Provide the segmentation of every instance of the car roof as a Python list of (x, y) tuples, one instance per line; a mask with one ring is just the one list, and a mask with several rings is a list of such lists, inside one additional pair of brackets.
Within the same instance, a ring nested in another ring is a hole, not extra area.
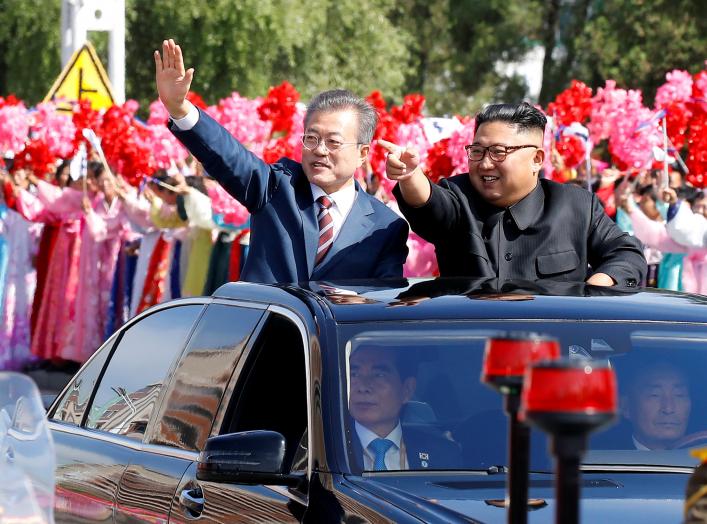
[(300, 301), (317, 301), (329, 310), (336, 322), (352, 322), (398, 320), (512, 319), (622, 320), (707, 323), (707, 296), (647, 288), (601, 287), (572, 282), (551, 282), (501, 281), (494, 279), (439, 278), (434, 279), (400, 279), (315, 282), (292, 284), (259, 284), (240, 282), (225, 284), (215, 291), (214, 297), (265, 302), (287, 306)]

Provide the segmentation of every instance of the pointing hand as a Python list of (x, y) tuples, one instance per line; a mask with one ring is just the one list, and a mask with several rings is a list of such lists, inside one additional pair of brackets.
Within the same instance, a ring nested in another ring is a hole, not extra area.
[(378, 139), (378, 144), (389, 152), (388, 153), (386, 164), (386, 174), (392, 180), (402, 181), (410, 178), (415, 170), (418, 166), (420, 161), (419, 153), (413, 148), (406, 148), (384, 140)]

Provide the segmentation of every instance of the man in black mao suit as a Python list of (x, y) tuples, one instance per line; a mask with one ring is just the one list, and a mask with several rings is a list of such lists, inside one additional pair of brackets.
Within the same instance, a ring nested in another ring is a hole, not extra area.
[(544, 158), (543, 139), (546, 119), (542, 112), (526, 103), (489, 105), (477, 115), (475, 136), (472, 144), (466, 146), (469, 172), (442, 180), (439, 185), (431, 184), (419, 167), (419, 155), (415, 150), (384, 143), (388, 150), (387, 175), (399, 182), (394, 191), (401, 210), (415, 232), (435, 245), (441, 276), (496, 277), (501, 279), (585, 281), (595, 285), (635, 287), (642, 284), (647, 268), (640, 242), (623, 232), (609, 219), (595, 195), (577, 186), (559, 184), (539, 177)]
[(250, 152), (213, 119), (186, 100), (194, 69), (185, 70), (181, 49), (172, 41), (164, 41), (162, 55), (155, 50), (156, 80), (160, 98), (170, 114), (170, 129), (216, 180), (251, 212), (251, 241), (248, 256), (241, 274), (243, 280), (269, 283), (323, 280), (402, 277), (402, 267), (407, 255), (408, 224), (379, 201), (362, 190), (352, 176), (366, 159), (377, 121), (376, 111), (367, 103), (345, 90), (327, 91), (312, 99), (305, 117), (305, 133), (302, 139), (302, 164), (286, 158), (269, 165)]
[(411, 400), (416, 386), (414, 357), (404, 354), (404, 348), (387, 348), (364, 345), (354, 348), (350, 358), (350, 383), (349, 412), (353, 420), (350, 441), (350, 446), (357, 468), (372, 471), (390, 470), (457, 469), (461, 467), (461, 453), (457, 444), (432, 430), (417, 428), (401, 424), (400, 415), (404, 405)]

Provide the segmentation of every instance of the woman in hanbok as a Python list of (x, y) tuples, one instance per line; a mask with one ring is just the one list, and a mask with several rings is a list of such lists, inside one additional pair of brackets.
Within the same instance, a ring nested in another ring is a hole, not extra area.
[(85, 182), (82, 178), (70, 181), (69, 186), (63, 189), (41, 180), (35, 180), (36, 195), (25, 189), (19, 192), (17, 202), (18, 211), (28, 220), (37, 222), (58, 224), (59, 230), (57, 234), (47, 268), (45, 283), (35, 327), (32, 333), (31, 350), (33, 355), (42, 360), (50, 360), (57, 364), (63, 363), (65, 352), (63, 345), (67, 337), (65, 331), (71, 328), (69, 314), (73, 310), (78, 291), (78, 280), (82, 233), (85, 217), (81, 204), (85, 195), (90, 199), (97, 200), (101, 198), (95, 181), (95, 169), (89, 169)]
[(36, 274), (32, 262), (36, 249), (37, 240), (39, 229), (5, 204), (4, 195), (0, 192), (0, 370), (20, 370), (32, 360), (30, 349), (30, 316), (36, 279)]
[(84, 226), (82, 233), (76, 299), (69, 309), (69, 319), (70, 327), (64, 331), (64, 342), (59, 354), (63, 359), (84, 362), (97, 350), (104, 340), (114, 275), (119, 252), (122, 242), (130, 232), (128, 217), (118, 196), (114, 175), (104, 170), (98, 174), (97, 182), (102, 197), (91, 201), (87, 196), (81, 199), (81, 208), (85, 215)]

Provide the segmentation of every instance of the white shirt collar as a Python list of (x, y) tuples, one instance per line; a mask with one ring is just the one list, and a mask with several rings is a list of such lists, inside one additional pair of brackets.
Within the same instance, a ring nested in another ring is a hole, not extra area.
[[(363, 449), (367, 450), (368, 446), (373, 440), (381, 437), (364, 426), (357, 421), (355, 421), (355, 429), (361, 443)], [(400, 446), (402, 438), (402, 429), (399, 421), (396, 426), (385, 438), (393, 442), (397, 449), (400, 449)]]
[(638, 441), (635, 436), (631, 436), (636, 450), (649, 451), (651, 449), (647, 447)]
[(314, 200), (315, 201), (322, 196), (328, 196), (333, 202), (336, 209), (343, 218), (347, 217), (352, 207), (356, 197), (356, 191), (355, 182), (342, 187), (339, 191), (328, 194), (320, 187), (314, 184), (310, 183), (311, 188)]

